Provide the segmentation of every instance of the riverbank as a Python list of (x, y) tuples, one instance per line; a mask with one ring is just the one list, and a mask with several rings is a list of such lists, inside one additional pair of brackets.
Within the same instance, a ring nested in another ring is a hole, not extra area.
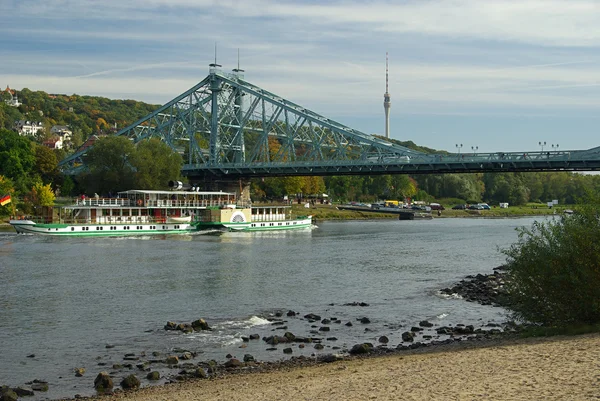
[(290, 400), (423, 400), (432, 399), (443, 400), (499, 399), (506, 400), (569, 399), (585, 400), (597, 398), (597, 361), (600, 357), (600, 333), (574, 337), (536, 338), (500, 340), (489, 343), (464, 342), (433, 349), (414, 350), (404, 354), (337, 361), (333, 363), (299, 368), (287, 368), (250, 375), (244, 374), (227, 375), (213, 380), (197, 380), (146, 388), (133, 392), (91, 399), (98, 400), (131, 400), (135, 401), (174, 400)]
[[(526, 206), (521, 206), (503, 209), (495, 208), (488, 210), (456, 210), (448, 209), (440, 212), (432, 211), (432, 217), (437, 218), (513, 218), (539, 216), (545, 216), (563, 213), (564, 208), (552, 208), (554, 209)], [(317, 204), (307, 208), (301, 205), (292, 205), (293, 212), (297, 215), (302, 215), (311, 214), (316, 221), (331, 220), (355, 220), (378, 219), (398, 219), (398, 214), (393, 214), (346, 210), (338, 210), (335, 205), (325, 205)]]

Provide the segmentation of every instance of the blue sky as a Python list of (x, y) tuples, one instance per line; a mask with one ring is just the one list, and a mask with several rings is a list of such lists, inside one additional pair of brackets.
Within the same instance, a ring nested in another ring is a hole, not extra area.
[(218, 47), (218, 61), (226, 71), (237, 66), (237, 48), (248, 81), (321, 114), (369, 134), (384, 133), (385, 52), (390, 56), (391, 138), (454, 152), (457, 144), (463, 144), (462, 152), (478, 146), (479, 152), (540, 150), (539, 142), (546, 142), (546, 150), (553, 144), (565, 150), (586, 149), (600, 145), (600, 1), (584, 0), (461, 0), (363, 1), (209, 0), (1, 0), (0, 9), (4, 22), (0, 27), (0, 85), (59, 93), (126, 98), (163, 104), (204, 78), (214, 57), (215, 41)]

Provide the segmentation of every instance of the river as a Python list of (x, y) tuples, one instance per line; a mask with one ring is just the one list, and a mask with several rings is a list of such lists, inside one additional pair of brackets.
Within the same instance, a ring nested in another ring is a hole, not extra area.
[[(391, 348), (402, 342), (401, 333), (425, 318), (436, 325), (471, 324), (480, 327), (489, 322), (499, 323), (507, 319), (503, 309), (440, 296), (437, 292), (470, 274), (487, 273), (504, 262), (504, 255), (499, 251), (517, 240), (516, 227), (532, 225), (534, 218), (510, 219), (467, 218), (420, 221), (374, 220), (366, 221), (318, 222), (318, 228), (301, 231), (203, 234), (121, 238), (62, 238), (15, 234), (6, 230), (0, 231), (0, 385), (21, 386), (34, 379), (47, 380), (50, 391), (28, 398), (33, 400), (94, 394), (93, 381), (99, 371), (111, 371), (117, 378), (132, 372), (145, 379), (145, 371), (116, 367), (128, 352), (143, 358), (156, 352), (162, 356), (181, 353), (179, 348), (198, 353), (192, 363), (214, 359), (221, 364), (229, 353), (241, 359), (247, 352), (259, 360), (280, 360), (290, 357), (279, 348), (267, 352), (268, 345), (260, 340), (243, 343), (241, 337), (257, 333), (260, 337), (292, 331), (295, 335), (328, 337), (323, 350), (294, 347), (292, 355), (316, 355), (320, 353), (344, 352), (358, 342), (376, 342), (381, 335), (389, 336)], [(167, 321), (188, 322), (204, 317), (213, 331), (187, 334), (162, 329)], [(322, 333), (301, 317), (310, 312), (340, 321)], [(286, 329), (271, 325), (269, 319), (281, 311)], [(74, 368), (85, 367), (84, 377), (75, 377)], [(372, 322), (366, 326), (356, 320), (364, 315)], [(162, 367), (163, 378), (177, 372)], [(363, 301), (368, 307), (343, 305)], [(298, 317), (286, 317), (287, 310), (298, 312)]]

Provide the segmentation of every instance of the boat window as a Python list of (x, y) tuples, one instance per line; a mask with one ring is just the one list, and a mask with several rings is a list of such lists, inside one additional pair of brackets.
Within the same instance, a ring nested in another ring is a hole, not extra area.
[(71, 231), (74, 231), (74, 227), (71, 227)]

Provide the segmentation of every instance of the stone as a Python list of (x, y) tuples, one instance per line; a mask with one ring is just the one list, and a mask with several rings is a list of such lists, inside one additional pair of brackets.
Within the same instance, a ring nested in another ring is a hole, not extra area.
[(177, 326), (177, 324), (175, 322), (169, 321), (165, 324), (164, 329), (167, 330), (176, 330)]
[(12, 389), (7, 386), (3, 386), (1, 387), (0, 388), (0, 400), (3, 401), (17, 401), (18, 397), (17, 393)]
[(378, 341), (383, 344), (385, 344), (389, 343), (389, 338), (386, 336), (383, 336), (379, 337)]
[(350, 327), (354, 326), (353, 325), (352, 322), (348, 321), (349, 322), (345, 323), (345, 326)]
[(323, 326), (319, 328), (319, 331), (328, 332), (331, 330), (330, 327), (326, 326)]
[(202, 378), (204, 379), (208, 378), (208, 374), (207, 373), (203, 368), (199, 367), (194, 371), (194, 377), (198, 378)]
[(297, 338), (296, 337), (293, 333), (289, 332), (286, 332), (284, 335), (284, 337), (288, 339), (288, 341), (293, 341)]
[(291, 317), (296, 316), (297, 313), (291, 310), (289, 310), (286, 314), (286, 316)]
[(405, 331), (407, 332), (403, 332), (401, 336), (403, 341), (408, 342), (413, 342), (414, 340), (414, 333), (409, 331)]
[(35, 381), (31, 384), (32, 390), (37, 391), (44, 392), (48, 391), (49, 387), (48, 388), (48, 383), (43, 381), (37, 380), (33, 380)]
[(366, 317), (361, 317), (363, 318), (357, 319), (363, 324), (367, 324), (371, 323), (370, 319)]
[(230, 359), (223, 365), (227, 368), (238, 368), (243, 366), (243, 363), (237, 359), (235, 358), (231, 358), (233, 359)]
[(284, 348), (283, 351), (283, 353), (288, 354), (289, 354), (293, 353), (293, 349), (290, 347), (286, 348)]
[(176, 356), (168, 356), (165, 361), (168, 365), (177, 365), (179, 362), (179, 358)]
[(255, 358), (250, 354), (245, 354), (243, 358), (243, 361), (246, 362), (254, 362), (255, 360)]
[(260, 335), (258, 334), (251, 334), (249, 337), (250, 340), (258, 340), (260, 339)]
[(84, 368), (75, 368), (75, 376), (78, 377), (82, 377), (85, 373), (86, 369)]
[(136, 367), (140, 370), (144, 371), (148, 371), (150, 370), (149, 366), (149, 362), (144, 362), (136, 364)]
[(199, 319), (195, 321), (193, 321), (191, 325), (193, 329), (197, 331), (204, 330), (211, 330), (211, 329), (208, 324), (204, 319)]
[(304, 318), (309, 320), (312, 321), (319, 321), (321, 320), (321, 316), (311, 313), (306, 315), (305, 314)]
[(340, 360), (336, 355), (331, 354), (327, 354), (319, 357), (318, 360), (325, 363), (331, 363)]
[(424, 327), (432, 327), (433, 325), (433, 324), (426, 320), (422, 320), (424, 321), (419, 322), (419, 326)]
[(27, 389), (22, 388), (20, 387), (19, 387), (11, 389), (20, 397), (28, 396), (32, 396), (34, 395), (34, 391)]
[(100, 393), (110, 392), (113, 388), (113, 381), (109, 374), (106, 372), (100, 372), (96, 377), (94, 381), (94, 388)]
[(324, 346), (322, 344), (318, 343), (314, 345), (314, 349), (320, 350), (324, 349)]
[(140, 382), (136, 375), (132, 374), (128, 376), (127, 376), (122, 380), (120, 384), (122, 388), (126, 390), (135, 389), (139, 388), (141, 383)]
[(368, 343), (363, 343), (361, 344), (357, 344), (353, 346), (349, 352), (351, 355), (355, 355), (366, 354), (370, 352), (371, 352), (373, 347)]
[(160, 373), (157, 371), (152, 371), (147, 374), (146, 378), (151, 381), (156, 381), (160, 379)]

